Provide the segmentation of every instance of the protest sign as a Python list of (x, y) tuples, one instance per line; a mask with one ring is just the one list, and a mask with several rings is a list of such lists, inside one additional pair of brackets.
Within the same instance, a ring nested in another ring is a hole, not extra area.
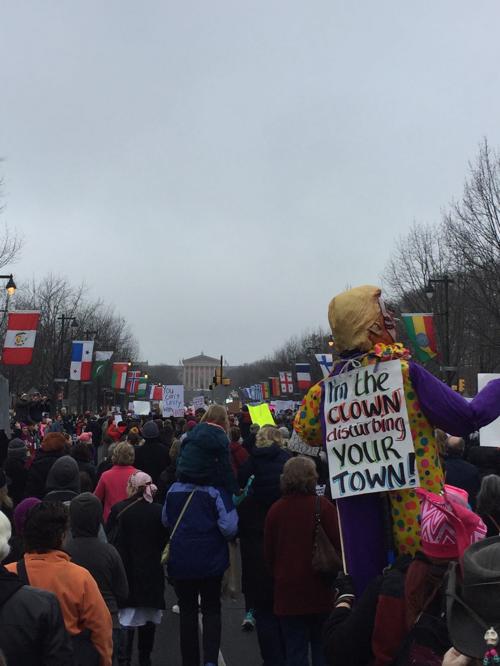
[(163, 390), (162, 413), (164, 417), (168, 417), (172, 416), (177, 417), (184, 417), (184, 385), (164, 385)]
[[(480, 446), (493, 446), (498, 447), (500, 440), (500, 418), (498, 418), (486, 426), (480, 429)], [(482, 390), (491, 380), (500, 379), (500, 374), (490, 373), (480, 373), (478, 376), (478, 392)]]
[(416, 472), (414, 448), (404, 394), (403, 381), (400, 361), (395, 360), (358, 368), (324, 380), (324, 408), (323, 412), (332, 497), (337, 498), (384, 491), (415, 487), (420, 483)]
[(318, 457), (322, 449), (319, 447), (314, 447), (309, 445), (305, 442), (300, 437), (295, 431), (293, 431), (287, 445), (288, 449), (296, 453), (306, 455), (312, 457)]
[(196, 412), (197, 409), (205, 409), (205, 400), (204, 396), (195, 396), (192, 401), (193, 408)]
[(149, 415), (149, 414), (151, 410), (151, 406), (149, 401), (133, 401), (133, 410), (136, 415)]
[(252, 423), (260, 425), (261, 427), (267, 425), (275, 425), (275, 421), (267, 403), (265, 403), (258, 405), (248, 405), (250, 416)]

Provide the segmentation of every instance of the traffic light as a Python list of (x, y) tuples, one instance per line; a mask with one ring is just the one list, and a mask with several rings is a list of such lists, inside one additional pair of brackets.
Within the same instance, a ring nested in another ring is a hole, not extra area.
[(458, 381), (458, 392), (460, 393), (464, 393), (465, 391), (465, 379), (463, 378), (459, 378)]

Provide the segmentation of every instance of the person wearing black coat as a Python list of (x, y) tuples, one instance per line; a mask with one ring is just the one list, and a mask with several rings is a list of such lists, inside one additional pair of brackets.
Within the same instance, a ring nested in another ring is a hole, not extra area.
[(142, 428), (142, 435), (145, 441), (143, 445), (135, 448), (135, 467), (144, 472), (152, 477), (153, 483), (157, 484), (160, 474), (167, 466), (169, 462), (169, 453), (167, 447), (161, 443), (159, 438), (160, 434), (157, 424), (153, 421), (147, 421)]
[(152, 500), (157, 489), (150, 476), (141, 471), (137, 471), (130, 477), (127, 490), (130, 498), (113, 505), (106, 527), (108, 535), (114, 535), (114, 542), (123, 562), (129, 585), (128, 597), (119, 613), (119, 620), (121, 625), (128, 628), (124, 659), (124, 663), (130, 663), (134, 636), (134, 627), (138, 626), (139, 666), (150, 666), (155, 633), (155, 625), (160, 623), (162, 612), (165, 608), (164, 591), (165, 574), (161, 561), (161, 555), (167, 541), (168, 534), (161, 521), (162, 506)]
[(86, 492), (79, 495), (72, 500), (69, 506), (71, 539), (67, 543), (65, 549), (71, 557), (72, 562), (87, 569), (92, 575), (96, 582), (110, 612), (113, 622), (113, 650), (117, 659), (121, 642), (121, 629), (118, 618), (118, 609), (126, 603), (129, 593), (128, 581), (120, 555), (114, 546), (99, 539), (98, 534), (102, 522), (103, 510), (100, 500), (94, 494)]
[[(0, 650), (5, 657), (7, 664), (18, 664), (24, 666), (67, 666), (73, 664), (73, 652), (68, 633), (66, 631), (58, 599), (50, 592), (23, 585), (18, 577), (0, 565)], [(8, 556), (11, 530), (9, 520), (0, 512), (0, 562)]]
[(285, 665), (284, 645), (278, 620), (273, 612), (273, 583), (264, 559), (264, 527), (267, 514), (273, 503), (281, 497), (280, 480), (284, 465), (290, 459), (290, 455), (285, 449), (281, 448), (282, 436), (277, 427), (265, 426), (257, 432), (256, 443), (251, 451), (249, 459), (240, 467), (238, 474), (239, 485), (243, 488), (253, 474), (254, 478), (246, 499), (242, 501), (238, 508), (239, 520), (239, 532), (242, 567), (242, 590), (245, 596), (247, 614), (243, 625), (243, 629), (249, 629), (256, 623), (258, 639), (264, 666), (281, 666)]
[(29, 467), (24, 495), (27, 497), (37, 497), (41, 500), (44, 496), (46, 491), (46, 483), (49, 472), (53, 465), (58, 459), (66, 454), (67, 441), (62, 433), (51, 432), (46, 435), (42, 442), (41, 448), (37, 451), (33, 461)]
[(4, 463), (4, 471), (7, 477), (8, 492), (15, 506), (25, 497), (25, 489), (27, 481), (28, 471), (26, 466), (27, 454), (27, 450), (24, 441), (18, 438), (14, 438), (9, 443), (8, 448), (7, 457)]

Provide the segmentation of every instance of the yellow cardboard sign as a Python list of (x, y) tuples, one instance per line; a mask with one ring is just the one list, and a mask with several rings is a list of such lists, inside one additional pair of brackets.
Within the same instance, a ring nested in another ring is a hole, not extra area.
[(262, 427), (266, 425), (275, 425), (275, 422), (273, 416), (267, 403), (264, 403), (259, 405), (248, 405), (248, 407), (252, 423), (257, 424)]

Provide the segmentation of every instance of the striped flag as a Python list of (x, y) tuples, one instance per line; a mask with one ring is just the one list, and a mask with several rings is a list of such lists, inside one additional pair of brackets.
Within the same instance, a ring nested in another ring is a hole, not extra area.
[(4, 345), (3, 356), (2, 360), (5, 365), (26, 365), (31, 364), (37, 329), (40, 317), (40, 311), (17, 311), (8, 313), (8, 322)]
[(149, 398), (150, 400), (157, 401), (163, 401), (164, 393), (163, 386), (161, 385), (151, 385), (150, 389)]
[(433, 316), (431, 313), (403, 313), (402, 316), (406, 331), (414, 349), (415, 354), (419, 360), (424, 362), (430, 360), (438, 355), (438, 351)]
[(125, 390), (127, 377), (128, 367), (129, 367), (127, 362), (114, 362), (112, 368), (112, 383), (111, 385), (114, 390)]
[(270, 393), (269, 382), (266, 381), (261, 383), (262, 391), (262, 395), (264, 400), (270, 399)]
[(307, 390), (311, 385), (310, 363), (296, 363), (296, 367), (297, 385), (300, 390)]
[(315, 354), (315, 357), (322, 370), (323, 376), (325, 378), (329, 376), (332, 370), (333, 366), (333, 354)]
[(70, 379), (78, 381), (90, 381), (92, 372), (92, 362), (94, 341), (73, 341), (72, 346), (70, 373)]
[(280, 388), (280, 382), (279, 377), (270, 377), (269, 379), (271, 387), (271, 395), (274, 397), (278, 397), (281, 395)]
[(147, 379), (144, 377), (140, 377), (138, 383), (138, 385), (136, 395), (137, 398), (145, 398), (147, 394)]

